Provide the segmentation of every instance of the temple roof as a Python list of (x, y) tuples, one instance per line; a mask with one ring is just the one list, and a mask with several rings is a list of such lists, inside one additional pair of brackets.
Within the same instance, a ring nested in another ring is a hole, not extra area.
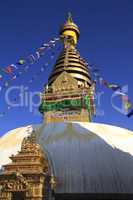
[[(49, 78), (48, 83), (49, 85), (54, 82), (59, 75), (64, 71), (66, 71), (68, 73), (79, 82), (79, 85), (83, 84), (84, 86), (85, 82), (89, 87), (91, 84), (91, 77), (89, 72), (88, 71), (85, 61), (81, 58), (79, 53), (78, 52), (75, 48), (71, 49), (66, 49), (64, 47), (58, 58), (55, 64), (51, 74)], [(67, 53), (67, 58), (66, 56)]]
[(77, 80), (78, 80), (79, 85), (83, 85), (87, 84), (89, 87), (91, 84), (91, 77), (87, 67), (86, 61), (83, 59), (81, 57), (79, 53), (76, 48), (77, 40), (78, 42), (79, 32), (80, 34), (79, 29), (75, 23), (74, 23), (70, 14), (69, 14), (68, 18), (64, 25), (62, 27), (60, 33), (60, 37), (63, 43), (63, 48), (55, 64), (51, 74), (48, 80), (48, 84), (51, 85), (62, 72), (65, 71), (71, 75), (71, 76)]

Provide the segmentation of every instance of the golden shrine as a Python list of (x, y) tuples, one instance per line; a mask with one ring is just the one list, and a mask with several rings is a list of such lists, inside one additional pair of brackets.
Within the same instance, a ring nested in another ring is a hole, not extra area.
[(38, 144), (36, 144), (36, 137), (34, 131), (33, 132), (30, 137), (24, 138), (24, 139), (22, 143), (21, 150), (17, 155), (13, 155), (9, 158), (13, 161), (11, 163), (4, 166), (3, 167), (3, 172), (0, 176), (0, 200), (34, 200), (42, 200), (46, 195), (45, 190), (46, 192), (46, 188), (45, 185), (48, 185), (49, 172), (48, 167), (48, 163), (46, 158), (42, 152)]

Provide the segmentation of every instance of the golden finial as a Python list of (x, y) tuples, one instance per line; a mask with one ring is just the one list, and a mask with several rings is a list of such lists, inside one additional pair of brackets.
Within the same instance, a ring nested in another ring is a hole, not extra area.
[(71, 41), (70, 44), (71, 42), (71, 47), (74, 47), (77, 43), (77, 42), (80, 32), (77, 25), (73, 22), (72, 16), (70, 12), (69, 11), (67, 19), (65, 23), (62, 27), (60, 33), (61, 38), (63, 38), (63, 42), (65, 37), (65, 39), (67, 38), (71, 38), (72, 43)]
[(67, 22), (69, 23), (73, 23), (72, 15), (71, 12), (68, 12), (68, 17)]

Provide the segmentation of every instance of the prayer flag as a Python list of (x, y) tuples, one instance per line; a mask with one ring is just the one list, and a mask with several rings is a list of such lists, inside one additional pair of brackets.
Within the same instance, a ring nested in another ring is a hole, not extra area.
[(44, 43), (42, 46), (45, 47), (49, 47), (49, 44)]
[(56, 42), (54, 40), (50, 40), (50, 44), (51, 42), (52, 44)]
[(129, 100), (127, 95), (122, 95), (122, 99), (124, 106), (124, 107), (126, 111), (129, 111), (130, 108), (132, 108), (132, 105)]
[(40, 55), (40, 56), (44, 55), (44, 52), (45, 48), (44, 47), (40, 47), (37, 51)]
[(132, 104), (128, 101), (126, 102), (125, 103), (125, 109), (128, 111), (132, 106)]
[(22, 65), (26, 64), (25, 63), (25, 60), (24, 59), (20, 59), (17, 63), (17, 64)]
[(35, 59), (34, 55), (30, 54), (32, 55), (27, 56), (29, 57), (27, 58), (29, 63), (32, 64), (37, 60)]
[(121, 87), (115, 84), (108, 84), (108, 87), (115, 91), (119, 89), (121, 89)]
[(126, 115), (129, 117), (131, 117), (133, 114), (133, 109)]
[(18, 68), (15, 64), (11, 64), (10, 66), (16, 69), (18, 69)]
[(7, 73), (12, 73), (12, 68), (9, 66), (7, 67), (3, 70)]
[(16, 79), (16, 75), (12, 77), (12, 80), (15, 80)]
[(6, 67), (4, 70), (7, 74), (11, 74), (13, 70), (14, 69), (10, 66)]
[(36, 52), (37, 58), (38, 60), (40, 57), (40, 55), (38, 51)]
[(60, 38), (54, 38), (55, 42), (56, 41), (60, 40)]
[(105, 86), (108, 87), (108, 83), (104, 80), (102, 79), (104, 78), (99, 78), (99, 80), (100, 84)]

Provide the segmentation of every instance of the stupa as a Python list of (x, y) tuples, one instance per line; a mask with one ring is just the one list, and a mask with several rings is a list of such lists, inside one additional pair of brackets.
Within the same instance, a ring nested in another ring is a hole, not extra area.
[(1, 167), (0, 178), (0, 200), (51, 200), (53, 199), (58, 200), (89, 199), (112, 200), (122, 199), (126, 200), (133, 199), (133, 145), (133, 132), (129, 130), (110, 125), (91, 122), (94, 114), (95, 115), (94, 95), (95, 89), (95, 85), (92, 80), (86, 65), (85, 61), (81, 58), (76, 46), (80, 33), (79, 29), (73, 21), (70, 15), (60, 31), (60, 37), (63, 43), (63, 48), (57, 60), (41, 98), (42, 100), (39, 110), (44, 117), (43, 123), (36, 126), (32, 125), (18, 128), (9, 132), (0, 138), (0, 163)]

